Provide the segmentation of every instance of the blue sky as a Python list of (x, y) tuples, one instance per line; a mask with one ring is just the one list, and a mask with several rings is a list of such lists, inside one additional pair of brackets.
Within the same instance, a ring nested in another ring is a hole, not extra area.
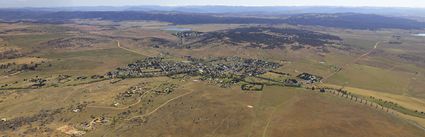
[(149, 5), (175, 6), (194, 5), (225, 5), (248, 6), (360, 6), (383, 7), (418, 7), (425, 8), (425, 0), (0, 0), (0, 7), (59, 7), (82, 6), (126, 6)]

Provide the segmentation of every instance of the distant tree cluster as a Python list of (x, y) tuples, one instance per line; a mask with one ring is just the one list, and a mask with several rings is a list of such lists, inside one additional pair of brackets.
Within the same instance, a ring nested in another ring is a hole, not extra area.
[(23, 55), (19, 50), (15, 49), (10, 49), (0, 52), (0, 59), (11, 59), (23, 56)]
[(25, 117), (17, 117), (13, 119), (5, 121), (0, 122), (0, 131), (13, 130), (15, 130), (23, 126), (31, 125), (36, 126), (44, 126), (54, 121), (54, 116), (61, 113), (62, 112), (62, 108), (59, 109), (47, 110), (42, 110), (38, 113), (34, 115)]
[(183, 13), (170, 13), (133, 11), (39, 11), (35, 12), (28, 10), (0, 10), (0, 19), (7, 22), (18, 22), (23, 20), (40, 23), (63, 23), (70, 22), (74, 19), (96, 19), (117, 21), (140, 20), (150, 20), (168, 22), (175, 24), (211, 24), (215, 23), (222, 24), (280, 24), (309, 25), (316, 25), (320, 26), (341, 28), (358, 29), (373, 29), (371, 30), (386, 28), (409, 29), (421, 29), (425, 28), (425, 23), (403, 18), (395, 17), (389, 17), (371, 14), (346, 13), (330, 14), (302, 14), (292, 15), (287, 18), (272, 18), (250, 17), (222, 17), (205, 14)]
[(416, 62), (425, 64), (425, 57), (413, 54), (401, 54), (399, 55), (398, 56), (398, 57), (404, 60), (412, 62)]
[[(11, 73), (21, 71), (34, 71), (41, 66), (41, 65), (47, 63), (44, 61), (40, 62), (32, 62), (28, 64), (17, 64), (14, 62), (4, 64), (0, 64), (0, 70)], [(50, 67), (51, 67), (51, 64), (47, 65)]]
[(300, 45), (320, 46), (324, 46), (326, 44), (331, 44), (335, 41), (340, 41), (341, 38), (331, 35), (311, 31), (296, 29), (284, 28), (262, 27), (251, 27), (247, 28), (241, 28), (233, 29), (225, 31), (221, 31), (213, 32), (205, 34), (200, 42), (205, 43), (215, 42), (214, 39), (219, 41), (224, 40), (228, 40), (232, 43), (237, 43), (235, 44), (244, 43), (249, 43), (252, 47), (273, 48), (282, 48), (286, 44), (294, 44), (296, 43)]
[(138, 41), (138, 44), (143, 45), (147, 45), (147, 46), (156, 48), (165, 47), (180, 48), (176, 42), (161, 38), (151, 37), (147, 37), (149, 38), (145, 38), (136, 40), (137, 43)]
[(296, 15), (289, 17), (286, 21), (287, 23), (297, 25), (315, 25), (329, 27), (343, 28), (356, 29), (365, 29), (374, 30), (386, 28), (407, 29), (421, 29), (425, 28), (425, 23), (420, 22), (408, 19), (395, 17), (390, 17), (378, 15), (370, 14), (346, 13), (338, 13), (336, 14), (306, 14)]
[(48, 41), (45, 43), (44, 44), (50, 47), (58, 48), (62, 48), (79, 47), (89, 47), (93, 45), (94, 44), (104, 42), (106, 41), (98, 38), (80, 37), (73, 37), (71, 38), (61, 38)]

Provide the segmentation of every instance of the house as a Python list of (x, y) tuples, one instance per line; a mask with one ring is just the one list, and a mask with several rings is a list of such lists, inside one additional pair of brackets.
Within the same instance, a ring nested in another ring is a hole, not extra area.
[(286, 79), (285, 81), (284, 79), (284, 84), (285, 86), (294, 87), (301, 87), (301, 83), (294, 79)]
[(262, 84), (243, 84), (241, 87), (242, 90), (249, 91), (262, 91), (264, 87), (264, 85)]
[(302, 73), (297, 76), (297, 77), (303, 80), (307, 81), (307, 83), (312, 83), (321, 82), (319, 81), (323, 78), (322, 77), (307, 73)]

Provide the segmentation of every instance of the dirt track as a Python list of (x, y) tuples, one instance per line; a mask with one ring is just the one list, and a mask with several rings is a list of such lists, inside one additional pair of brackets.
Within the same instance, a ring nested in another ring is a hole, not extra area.
[[(364, 54), (361, 55), (355, 59), (351, 61), (350, 62), (343, 65), (342, 64), (341, 71), (343, 70), (348, 66), (357, 62), (363, 58), (363, 57), (367, 56), (371, 53), (376, 49), (377, 49), (381, 41), (379, 41), (373, 46), (375, 47), (369, 50), (369, 51)], [(324, 82), (329, 78), (333, 76), (339, 72), (341, 72), (339, 71), (335, 71), (337, 72), (334, 72), (326, 76), (322, 79), (322, 82)]]
[(174, 100), (178, 99), (192, 93), (193, 92), (195, 91), (192, 90), (188, 92), (181, 95), (180, 95), (168, 100), (159, 106), (155, 108), (155, 109), (148, 113), (142, 115), (134, 116), (130, 118), (129, 118), (125, 120), (130, 120), (136, 118), (142, 117), (146, 117), (154, 113), (161, 108), (165, 106), (169, 103), (173, 101)]
[(147, 55), (139, 52), (135, 50), (129, 49), (121, 46), (119, 41), (117, 41), (117, 47), (125, 50), (130, 52), (135, 53), (140, 55), (149, 57), (153, 55)]

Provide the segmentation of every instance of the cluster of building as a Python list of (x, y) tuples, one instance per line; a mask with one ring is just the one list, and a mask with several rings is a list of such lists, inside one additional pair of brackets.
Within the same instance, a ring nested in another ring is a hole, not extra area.
[(31, 85), (34, 87), (42, 87), (46, 85), (47, 80), (46, 79), (38, 78), (34, 78), (36, 79), (32, 79), (29, 81), (35, 83)]
[(169, 61), (164, 60), (164, 58), (156, 57), (148, 57), (150, 58), (146, 58), (143, 60), (139, 60), (134, 63), (128, 64), (128, 66), (127, 67), (119, 68), (113, 71), (107, 73), (107, 76), (111, 78), (125, 78), (146, 77), (152, 77), (163, 76), (179, 74), (188, 73), (193, 73), (199, 70), (193, 64), (181, 62)]
[(192, 31), (180, 31), (182, 32), (178, 32), (174, 34), (176, 36), (180, 38), (196, 37), (200, 36), (202, 33), (203, 32)]
[(301, 82), (300, 82), (295, 79), (286, 79), (285, 81), (284, 79), (284, 84), (285, 86), (294, 87), (301, 87)]
[(303, 80), (307, 81), (307, 83), (312, 83), (321, 82), (319, 81), (323, 78), (322, 77), (307, 73), (302, 73), (297, 76), (297, 77)]
[(123, 92), (118, 94), (115, 98), (115, 102), (114, 100), (113, 106), (115, 106), (115, 107), (121, 104), (122, 104), (122, 102), (130, 98), (137, 98), (141, 96), (146, 93), (149, 89), (145, 88), (147, 87), (138, 86), (135, 86), (131, 87), (127, 90)]
[(263, 74), (269, 71), (280, 67), (280, 64), (256, 59), (249, 59), (237, 57), (224, 57), (205, 59), (198, 59), (189, 57), (189, 61), (173, 61), (158, 57), (150, 57), (143, 60), (136, 61), (135, 63), (130, 64), (126, 67), (117, 69), (106, 74), (111, 78), (123, 78), (144, 77), (169, 76), (179, 74), (184, 74), (201, 76), (208, 79), (211, 78), (226, 78), (232, 76), (253, 76)]

